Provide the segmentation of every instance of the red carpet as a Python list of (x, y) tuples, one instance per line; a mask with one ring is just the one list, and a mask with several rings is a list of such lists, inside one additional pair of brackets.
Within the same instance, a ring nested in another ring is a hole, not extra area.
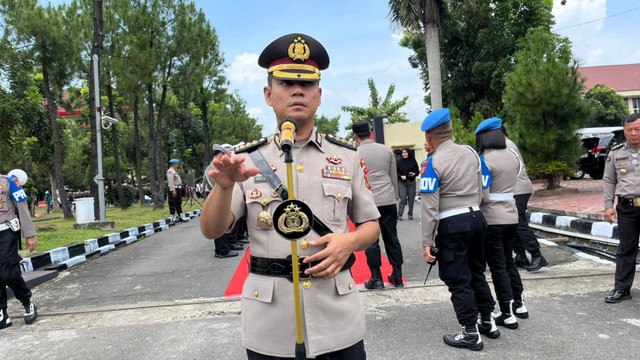
[[(230, 281), (224, 293), (224, 297), (235, 297), (241, 295), (243, 286), (248, 273), (248, 268), (250, 253), (250, 246), (243, 256), (238, 265), (235, 272)], [(370, 278), (370, 272), (368, 268), (364, 251), (356, 252), (356, 261), (351, 269), (352, 275), (356, 284), (363, 287), (364, 282)], [(382, 253), (382, 263), (381, 270), (385, 284), (388, 285), (387, 279), (387, 275), (392, 272), (392, 267), (389, 262), (384, 253)], [(354, 231), (355, 227), (350, 221), (349, 224), (349, 230)], [(406, 278), (403, 278), (403, 279), (406, 284)]]

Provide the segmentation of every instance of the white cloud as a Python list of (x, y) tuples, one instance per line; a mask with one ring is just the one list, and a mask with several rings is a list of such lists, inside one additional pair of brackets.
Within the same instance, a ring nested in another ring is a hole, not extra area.
[(266, 77), (265, 70), (261, 68), (257, 65), (258, 58), (258, 54), (245, 52), (234, 56), (234, 60), (229, 69), (227, 74), (230, 81), (233, 85), (238, 86), (245, 84), (252, 84), (265, 81)]
[(259, 118), (264, 114), (264, 110), (262, 108), (256, 107), (250, 107), (246, 109), (246, 110), (250, 117), (255, 118)]
[(590, 49), (587, 54), (584, 60), (585, 65), (586, 64), (596, 64), (601, 63), (604, 58), (605, 58), (606, 52), (600, 47), (595, 47), (597, 48)]

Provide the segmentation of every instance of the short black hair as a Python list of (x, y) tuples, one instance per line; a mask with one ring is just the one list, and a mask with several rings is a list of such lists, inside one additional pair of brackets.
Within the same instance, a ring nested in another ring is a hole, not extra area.
[(479, 153), (487, 149), (506, 149), (506, 142), (504, 133), (500, 129), (496, 129), (482, 132), (476, 135), (476, 147)]
[(640, 113), (635, 113), (627, 115), (624, 121), (623, 126), (624, 124), (625, 123), (630, 123), (634, 122), (640, 118)]

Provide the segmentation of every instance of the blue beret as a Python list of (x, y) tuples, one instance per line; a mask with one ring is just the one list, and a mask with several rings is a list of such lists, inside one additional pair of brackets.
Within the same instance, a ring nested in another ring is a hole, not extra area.
[(446, 123), (450, 121), (450, 110), (447, 108), (441, 108), (431, 112), (423, 121), (421, 127), (421, 131), (427, 132), (438, 126)]
[(169, 162), (169, 164), (178, 164), (180, 163), (178, 159), (171, 159)]
[(486, 131), (500, 129), (501, 125), (502, 125), (502, 121), (500, 118), (494, 117), (495, 118), (490, 118), (483, 121), (478, 125), (475, 131), (475, 135), (476, 135), (481, 132)]

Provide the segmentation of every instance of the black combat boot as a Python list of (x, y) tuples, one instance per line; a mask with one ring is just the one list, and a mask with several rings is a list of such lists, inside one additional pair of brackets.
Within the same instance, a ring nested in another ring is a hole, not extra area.
[(371, 278), (364, 283), (366, 289), (380, 289), (384, 288), (384, 284), (382, 280), (382, 275), (379, 267), (375, 269), (370, 269), (371, 273)]
[(10, 317), (8, 316), (7, 309), (5, 308), (0, 308), (0, 329), (8, 328), (8, 327), (12, 326), (12, 323)]
[(524, 294), (521, 294), (519, 300), (516, 295), (515, 297), (514, 295), (513, 310), (513, 314), (518, 318), (523, 319), (527, 319), (529, 316), (528, 311), (524, 303)]
[(548, 265), (548, 261), (541, 255), (533, 257), (532, 258), (529, 266), (524, 268), (529, 272), (532, 272), (540, 270), (543, 267)]
[(25, 311), (24, 318), (26, 324), (28, 325), (33, 324), (36, 320), (38, 316), (37, 310), (37, 306), (33, 300), (30, 300), (28, 304), (23, 304), (24, 306)]
[(518, 267), (526, 269), (530, 264), (525, 252), (521, 252), (523, 253), (517, 252), (515, 257), (514, 260), (515, 265)]
[(405, 287), (404, 286), (402, 278), (402, 273), (401, 266), (393, 266), (393, 273), (388, 275), (388, 282), (392, 284), (397, 288)]
[(497, 325), (505, 327), (511, 329), (517, 329), (518, 327), (517, 318), (513, 315), (512, 310), (512, 305), (513, 301), (500, 302), (500, 311), (499, 311), (493, 315)]
[(482, 341), (481, 337), (478, 331), (477, 325), (468, 325), (463, 327), (461, 332), (457, 334), (445, 334), (443, 337), (444, 342), (448, 345), (454, 347), (471, 349), (473, 351), (477, 351), (482, 350), (484, 345)]
[(491, 313), (485, 315), (481, 315), (478, 321), (478, 329), (481, 334), (486, 336), (492, 339), (496, 339), (501, 335), (497, 327), (494, 319)]

